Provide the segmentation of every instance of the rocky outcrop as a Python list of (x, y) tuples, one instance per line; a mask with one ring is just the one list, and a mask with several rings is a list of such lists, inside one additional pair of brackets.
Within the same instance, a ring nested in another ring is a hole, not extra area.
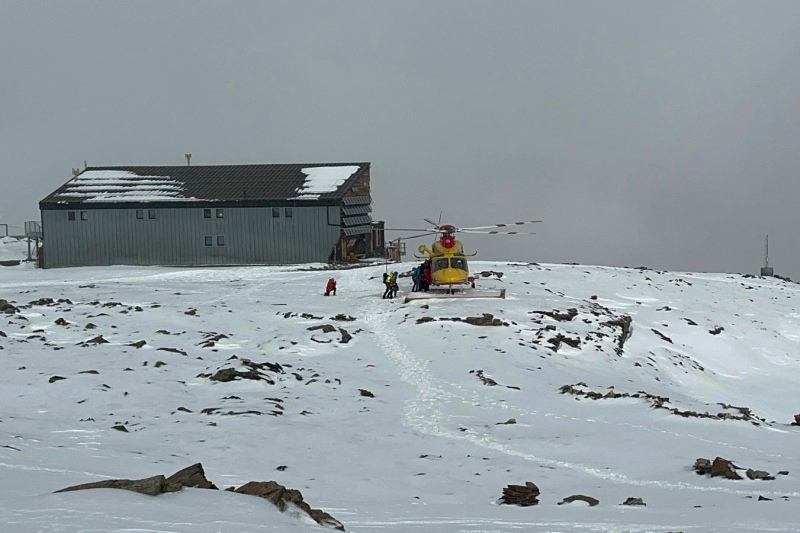
[(301, 492), (295, 489), (288, 489), (274, 481), (258, 482), (252, 481), (234, 490), (237, 493), (261, 497), (273, 503), (283, 513), (292, 506), (304, 512), (316, 522), (321, 525), (334, 528), (341, 531), (345, 530), (344, 526), (337, 520), (325, 511), (311, 508), (303, 499)]
[[(742, 469), (730, 461), (721, 457), (716, 457), (713, 462), (705, 458), (699, 458), (695, 461), (693, 468), (698, 475), (708, 475), (711, 477), (723, 477), (727, 479), (740, 480), (744, 478), (736, 471)], [(746, 471), (747, 478), (753, 480), (773, 480), (776, 478), (765, 471), (748, 468)]]
[(523, 506), (530, 506), (537, 505), (540, 492), (539, 488), (533, 482), (526, 482), (525, 485), (509, 485), (503, 489), (503, 495), (498, 502), (501, 504)]
[(587, 503), (591, 506), (595, 506), (599, 504), (599, 500), (595, 498), (581, 494), (577, 494), (566, 497), (560, 502), (558, 502), (558, 505), (568, 504), (577, 501), (582, 501)]
[(107, 488), (127, 490), (151, 496), (156, 496), (165, 492), (166, 477), (162, 475), (157, 475), (148, 478), (132, 480), (126, 479), (115, 479), (77, 485), (55, 491), (56, 493), (80, 490)]
[[(182, 491), (183, 487), (217, 490), (217, 486), (207, 479), (203, 467), (199, 462), (176, 472), (168, 477), (161, 475), (140, 479), (113, 479), (71, 486), (54, 492), (58, 493), (82, 490), (106, 488), (127, 490), (151, 496), (157, 496), (165, 493)], [(342, 524), (325, 511), (311, 508), (304, 500), (300, 490), (288, 489), (274, 481), (251, 481), (238, 488), (225, 489), (237, 493), (261, 497), (271, 502), (282, 512), (294, 509), (307, 515), (317, 523), (321, 525), (342, 531), (346, 530)]]

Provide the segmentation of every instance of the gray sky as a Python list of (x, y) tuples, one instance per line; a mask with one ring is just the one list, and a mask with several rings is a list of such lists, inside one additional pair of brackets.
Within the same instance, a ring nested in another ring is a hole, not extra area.
[(295, 163), (371, 161), (374, 216), (393, 227), (424, 227), (423, 216), (460, 226), (543, 218), (535, 236), (461, 236), (466, 248), (484, 259), (642, 266), (674, 270), (756, 272), (763, 262), (765, 235), (770, 234), (770, 261), (776, 272), (800, 280), (800, 208), (800, 2), (551, 1), (255, 2), (49, 2), (0, 0), (0, 222), (15, 226), (38, 218), (38, 201), (71, 177), (71, 168), (89, 165), (181, 165), (190, 151), (193, 164)]

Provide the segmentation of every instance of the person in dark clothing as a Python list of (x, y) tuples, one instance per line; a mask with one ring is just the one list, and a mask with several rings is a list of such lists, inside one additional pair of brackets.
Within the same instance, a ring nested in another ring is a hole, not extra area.
[(422, 266), (423, 270), (423, 276), (424, 282), (423, 289), (426, 293), (429, 290), (432, 279), (432, 275), (430, 265), (430, 261), (425, 261)]
[(411, 270), (412, 283), (412, 287), (411, 291), (416, 292), (420, 290), (420, 278), (421, 270), (419, 266), (416, 267)]
[(327, 283), (326, 288), (326, 292), (323, 294), (326, 296), (332, 295), (336, 296), (336, 282), (334, 278), (330, 278)]

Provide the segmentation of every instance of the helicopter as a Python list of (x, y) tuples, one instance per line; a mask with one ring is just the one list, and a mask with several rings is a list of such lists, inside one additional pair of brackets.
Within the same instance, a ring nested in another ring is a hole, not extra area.
[[(497, 224), (486, 226), (467, 227), (459, 228), (450, 224), (444, 224), (425, 218), (424, 220), (434, 227), (423, 230), (403, 230), (407, 231), (425, 231), (426, 233), (406, 238), (415, 238), (433, 234), (438, 236), (437, 240), (429, 247), (423, 244), (418, 247), (418, 251), (422, 256), (414, 255), (419, 259), (424, 259), (430, 264), (431, 276), (431, 289), (438, 290), (444, 290), (446, 295), (454, 295), (456, 290), (460, 289), (475, 288), (476, 277), (470, 275), (467, 258), (477, 253), (466, 254), (462, 243), (456, 237), (456, 232), (467, 233), (490, 234), (534, 234), (529, 232), (507, 231), (502, 230), (509, 227), (542, 222), (541, 220)], [(497, 297), (504, 298), (504, 291)]]

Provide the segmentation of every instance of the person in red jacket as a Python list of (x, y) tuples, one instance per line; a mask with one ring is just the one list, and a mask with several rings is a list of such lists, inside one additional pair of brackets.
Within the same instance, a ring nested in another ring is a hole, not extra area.
[(334, 278), (330, 278), (327, 283), (326, 287), (326, 291), (324, 294), (324, 296), (334, 295), (335, 297), (336, 293), (336, 282)]

